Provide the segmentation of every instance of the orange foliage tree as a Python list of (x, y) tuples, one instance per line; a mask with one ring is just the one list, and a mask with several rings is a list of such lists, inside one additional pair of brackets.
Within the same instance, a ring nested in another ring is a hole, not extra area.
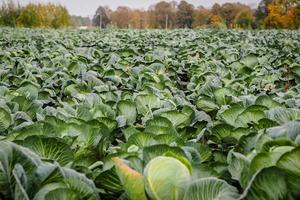
[(270, 4), (268, 6), (268, 14), (266, 18), (264, 20), (264, 27), (267, 28), (275, 28), (294, 29), (298, 29), (300, 26), (300, 4), (298, 1), (292, 0), (275, 0)]
[(123, 6), (121, 6), (117, 8), (116, 11), (112, 12), (111, 17), (111, 24), (118, 27), (119, 28), (129, 28), (130, 26), (131, 15), (131, 11), (130, 8)]
[(213, 15), (210, 20), (209, 26), (213, 28), (226, 28), (226, 24), (225, 24), (223, 19), (218, 15)]
[(145, 11), (137, 9), (136, 9), (131, 12), (131, 18), (130, 23), (132, 28), (139, 29), (147, 28), (148, 27), (147, 22), (147, 13)]
[(269, 5), (268, 8), (268, 12), (269, 12), (267, 16), (264, 21), (264, 24), (265, 28), (284, 28), (285, 26), (285, 15), (283, 13), (283, 7), (279, 5)]
[(209, 24), (210, 20), (213, 15), (211, 11), (202, 6), (199, 7), (194, 10), (194, 20), (192, 25), (194, 28), (204, 26), (208, 24)]
[(219, 23), (223, 23), (221, 22), (223, 21), (221, 17), (217, 15), (213, 15), (210, 20), (210, 24), (213, 25), (215, 25)]

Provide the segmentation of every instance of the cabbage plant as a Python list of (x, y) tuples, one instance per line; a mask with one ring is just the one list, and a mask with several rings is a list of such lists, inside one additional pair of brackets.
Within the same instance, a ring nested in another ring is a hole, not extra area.
[(153, 159), (149, 162), (145, 168), (144, 172), (145, 180), (145, 186), (147, 194), (153, 199), (161, 200), (165, 199), (176, 200), (180, 200), (184, 198), (185, 191), (191, 180), (191, 173), (187, 167), (187, 166), (178, 160), (172, 157), (160, 156)]

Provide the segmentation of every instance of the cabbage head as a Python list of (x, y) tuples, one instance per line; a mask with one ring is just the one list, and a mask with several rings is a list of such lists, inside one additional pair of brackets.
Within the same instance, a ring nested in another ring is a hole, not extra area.
[(151, 199), (160, 200), (182, 200), (184, 196), (187, 185), (188, 186), (191, 179), (191, 175), (189, 169), (183, 163), (176, 159), (172, 157), (159, 156), (151, 160), (147, 165), (144, 171), (145, 183), (146, 192)]

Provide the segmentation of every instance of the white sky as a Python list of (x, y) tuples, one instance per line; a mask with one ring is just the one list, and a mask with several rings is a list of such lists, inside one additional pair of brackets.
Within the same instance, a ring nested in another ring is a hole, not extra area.
[[(102, 5), (103, 6), (108, 6), (113, 9), (117, 8), (119, 6), (127, 6), (133, 8), (141, 8), (148, 9), (149, 6), (154, 4), (160, 1), (161, 0), (18, 0), (20, 4), (24, 5), (30, 2), (50, 2), (59, 3), (66, 6), (70, 14), (74, 15), (89, 16), (93, 15), (95, 12), (98, 6)], [(215, 3), (219, 3), (221, 4), (227, 2), (239, 2), (253, 6), (256, 6), (260, 0), (186, 0), (190, 3), (194, 4), (196, 7), (202, 5), (206, 7), (210, 7)], [(181, 0), (177, 0), (178, 3)]]

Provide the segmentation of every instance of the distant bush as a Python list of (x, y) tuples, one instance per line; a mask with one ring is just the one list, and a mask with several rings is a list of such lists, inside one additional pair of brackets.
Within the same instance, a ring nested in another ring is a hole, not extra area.
[(15, 27), (17, 24), (16, 20), (20, 14), (21, 10), (21, 8), (19, 4), (15, 4), (13, 0), (6, 0), (8, 1), (3, 1), (0, 10), (0, 25), (2, 26), (6, 26)]
[(17, 25), (21, 27), (34, 27), (53, 28), (67, 27), (70, 23), (70, 19), (67, 9), (62, 6), (49, 3), (50, 4), (34, 4), (30, 3), (22, 9), (22, 11), (20, 15), (17, 19)]
[(85, 17), (73, 15), (72, 17), (71, 15), (71, 21), (72, 25), (81, 26), (91, 26), (91, 22), (92, 23), (90, 18), (89, 17)]
[(57, 4), (48, 3), (46, 4), (41, 3), (35, 4), (31, 3), (22, 8), (20, 5), (14, 3), (13, 0), (7, 0), (5, 3), (4, 1), (0, 11), (0, 25), (4, 26), (19, 27), (32, 27), (53, 28), (57, 28), (66, 27), (71, 25), (71, 19), (67, 10), (65, 7)]
[(226, 24), (219, 22), (221, 23), (217, 23), (213, 24), (207, 26), (207, 28), (217, 29), (222, 30), (227, 29), (227, 28)]
[(210, 22), (207, 27), (209, 28), (220, 29), (227, 29), (226, 22), (225, 24), (223, 20), (220, 16), (216, 15), (213, 15), (210, 20)]
[(251, 28), (252, 25), (254, 21), (254, 19), (252, 15), (251, 10), (244, 10), (240, 11), (237, 15), (235, 19), (235, 23), (238, 28), (241, 28), (246, 29)]

